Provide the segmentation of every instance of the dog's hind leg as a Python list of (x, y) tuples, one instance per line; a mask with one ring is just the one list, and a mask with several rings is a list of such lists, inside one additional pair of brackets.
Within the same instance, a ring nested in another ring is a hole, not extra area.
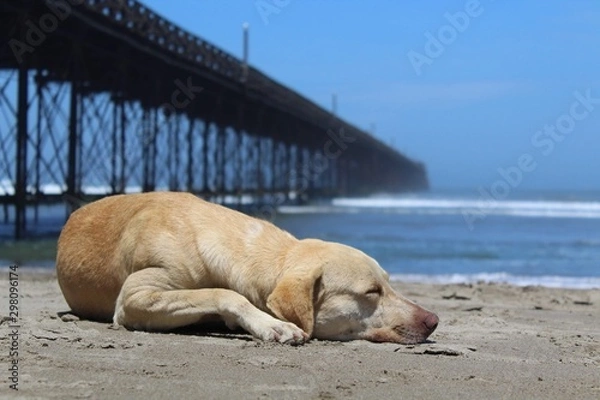
[(178, 289), (170, 283), (167, 273), (162, 268), (146, 268), (130, 275), (125, 282), (118, 297), (113, 322), (131, 329), (164, 331), (197, 323), (216, 315), (220, 316), (229, 327), (240, 326), (255, 337), (267, 341), (277, 341), (283, 343), (299, 344), (308, 340), (308, 335), (294, 324), (279, 320), (262, 311), (252, 304), (243, 296), (231, 290), (215, 288), (195, 289)]

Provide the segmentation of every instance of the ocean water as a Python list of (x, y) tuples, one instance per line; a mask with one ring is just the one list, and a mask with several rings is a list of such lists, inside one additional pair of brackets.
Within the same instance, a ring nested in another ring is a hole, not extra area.
[(275, 223), (299, 237), (313, 237), (340, 242), (359, 248), (376, 259), (391, 275), (392, 279), (415, 282), (464, 283), (481, 281), (553, 287), (586, 288), (600, 288), (600, 193), (554, 194), (533, 193), (499, 201), (483, 197), (478, 194), (435, 193), (423, 195), (379, 196), (356, 199), (342, 198), (318, 205), (283, 207)]
[[(477, 193), (434, 193), (394, 196), (383, 195), (364, 198), (340, 198), (311, 205), (281, 207), (273, 222), (300, 238), (313, 237), (344, 243), (360, 249), (376, 259), (391, 275), (392, 279), (412, 282), (465, 283), (481, 281), (553, 287), (584, 288), (600, 288), (600, 193), (530, 193), (499, 201), (483, 197)], [(52, 255), (56, 239), (46, 238), (40, 243), (26, 244), (22, 246), (0, 245), (0, 259), (4, 265), (14, 261), (14, 257), (26, 257), (21, 263), (49, 268), (53, 267)], [(64, 208), (55, 206), (40, 210), (39, 231), (56, 231), (65, 220)]]

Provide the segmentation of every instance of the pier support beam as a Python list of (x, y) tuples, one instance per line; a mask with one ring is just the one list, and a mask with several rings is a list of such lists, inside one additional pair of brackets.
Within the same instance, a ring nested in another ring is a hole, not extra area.
[(78, 191), (77, 182), (78, 150), (79, 149), (78, 142), (79, 138), (78, 131), (78, 120), (77, 115), (78, 111), (79, 81), (76, 77), (71, 82), (70, 102), (69, 111), (68, 140), (68, 148), (67, 171), (66, 184), (67, 188), (66, 192), (70, 200), (70, 207), (69, 214), (73, 211), (76, 203), (74, 200), (77, 198)]
[(156, 177), (155, 173), (156, 155), (157, 123), (157, 117), (158, 111), (155, 109), (151, 109), (147, 110), (144, 110), (142, 120), (143, 125), (142, 148), (142, 161), (143, 165), (142, 190), (144, 192), (149, 192), (154, 190)]
[(209, 184), (208, 161), (209, 156), (208, 151), (208, 144), (210, 129), (210, 121), (206, 120), (204, 122), (204, 127), (202, 135), (202, 177), (203, 175), (202, 182), (202, 192), (206, 194), (209, 190)]
[(15, 194), (15, 239), (22, 239), (25, 234), (26, 226), (26, 210), (27, 164), (28, 112), (28, 67), (22, 63), (19, 69), (18, 80), (18, 94), (17, 125), (16, 156), (16, 171)]
[(188, 127), (187, 136), (187, 164), (186, 175), (187, 179), (186, 184), (186, 190), (190, 192), (194, 192), (194, 177), (195, 155), (194, 139), (195, 127), (196, 119), (190, 119)]

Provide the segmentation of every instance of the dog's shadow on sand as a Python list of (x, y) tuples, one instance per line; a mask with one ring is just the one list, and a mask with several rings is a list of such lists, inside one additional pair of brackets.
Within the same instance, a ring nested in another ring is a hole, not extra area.
[[(173, 334), (187, 336), (193, 336), (219, 338), (236, 339), (250, 342), (255, 341), (250, 334), (240, 328), (233, 330), (227, 327), (224, 322), (214, 321), (209, 322), (204, 322), (200, 324), (195, 324), (166, 331), (147, 331), (158, 334)], [(57, 317), (64, 322), (73, 322), (84, 321), (92, 323), (105, 324), (109, 324), (106, 328), (120, 330), (129, 330), (124, 327), (117, 327), (109, 321), (93, 321), (81, 319), (70, 311), (56, 312)]]
[(168, 331), (163, 333), (168, 333), (180, 335), (217, 338), (236, 339), (251, 342), (255, 341), (250, 334), (240, 328), (233, 330), (227, 327), (224, 322), (205, 322), (205, 323), (186, 326)]
[[(211, 338), (235, 339), (247, 342), (256, 342), (252, 335), (240, 328), (232, 330), (222, 321), (211, 321), (191, 325), (166, 331), (146, 331), (155, 334), (172, 334), (186, 336), (191, 336)], [(65, 322), (88, 321), (86, 322), (101, 324), (108, 324), (107, 328), (127, 331), (128, 329), (121, 326), (117, 327), (109, 321), (100, 322), (94, 321), (82, 320), (70, 311), (57, 312), (58, 318)], [(399, 351), (404, 348), (409, 349), (417, 348), (420, 346), (434, 345), (438, 342), (428, 339), (423, 342), (416, 344), (411, 344), (403, 345), (394, 351)], [(311, 339), (311, 341), (330, 342), (327, 340)], [(338, 343), (345, 341), (333, 341)]]

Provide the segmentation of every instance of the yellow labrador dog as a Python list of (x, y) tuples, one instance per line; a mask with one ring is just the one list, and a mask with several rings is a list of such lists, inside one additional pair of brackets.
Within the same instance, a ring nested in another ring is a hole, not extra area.
[(311, 239), (299, 240), (269, 223), (202, 200), (188, 193), (157, 192), (111, 196), (88, 205), (71, 214), (59, 238), (56, 268), (58, 280), (66, 301), (76, 315), (93, 320), (110, 320), (129, 329), (161, 331), (217, 319), (223, 320), (229, 328), (241, 327), (258, 339), (298, 344), (312, 338), (339, 340), (363, 339), (380, 342), (414, 343), (424, 341), (437, 327), (438, 317), (394, 292), (388, 281), (388, 276), (376, 261), (356, 249), (340, 244)]

